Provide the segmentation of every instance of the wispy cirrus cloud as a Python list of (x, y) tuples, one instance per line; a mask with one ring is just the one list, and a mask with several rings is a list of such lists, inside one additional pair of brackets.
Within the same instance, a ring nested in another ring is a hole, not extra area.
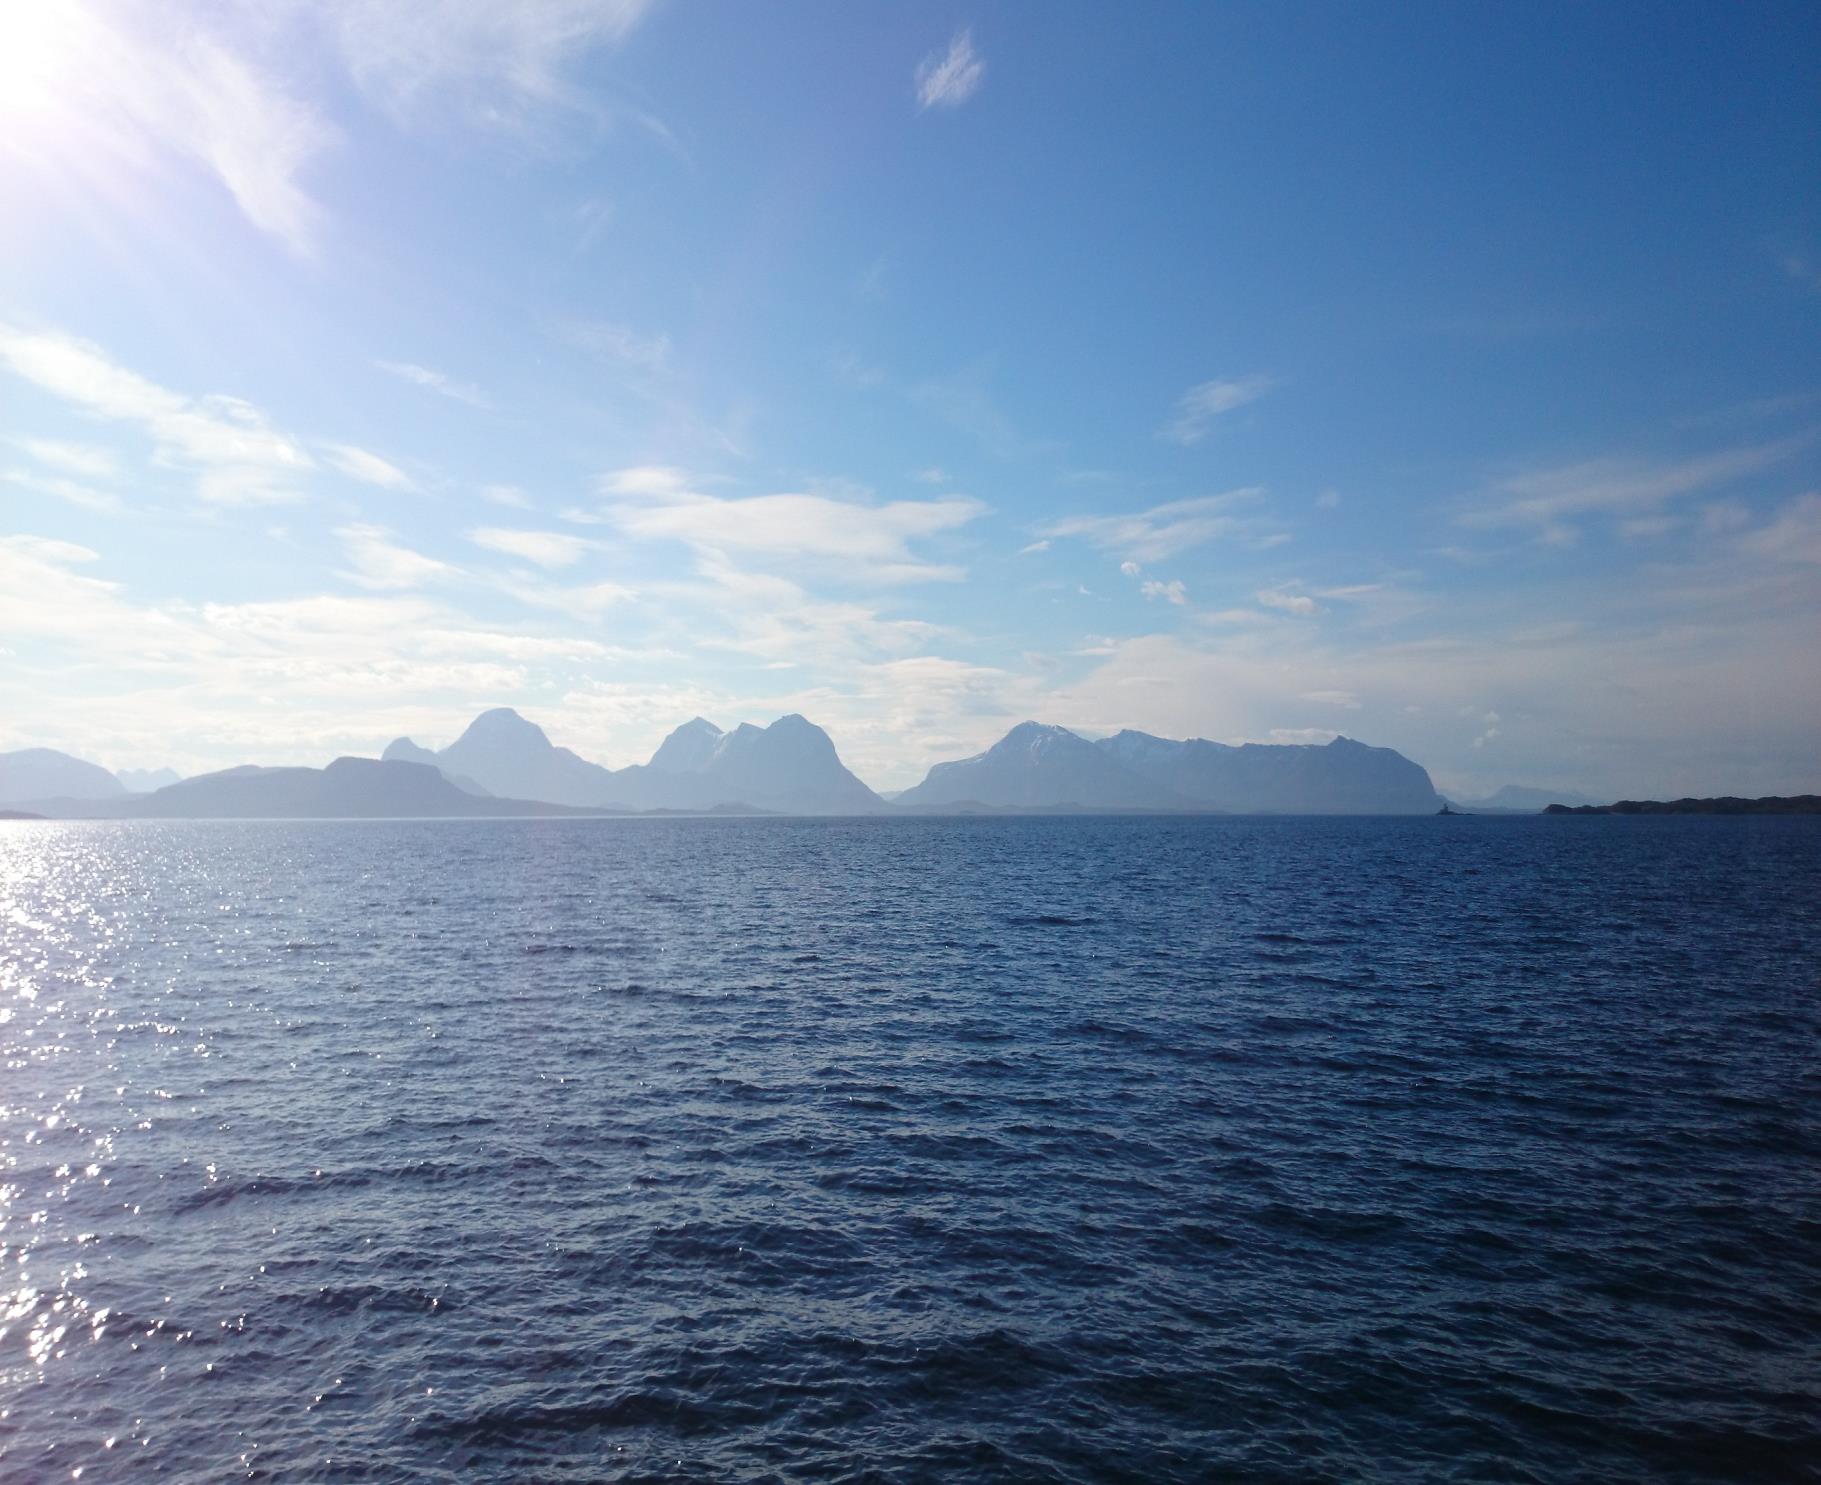
[(315, 464), (300, 442), (274, 428), (257, 408), (239, 398), (217, 394), (193, 397), (171, 391), (114, 363), (97, 345), (55, 332), (30, 331), (0, 323), (0, 366), (96, 418), (135, 426), (152, 441), (154, 462), (193, 473), (200, 497), (218, 504), (268, 503), (299, 498), (298, 478)]
[(1791, 500), (1781, 507), (1770, 522), (1740, 537), (1740, 547), (1750, 555), (1774, 562), (1793, 562), (1821, 565), (1821, 494), (1808, 493)]
[[(1681, 497), (1721, 490), (1782, 461), (1813, 440), (1804, 436), (1672, 460), (1641, 458), (1604, 458), (1522, 472), (1497, 481), (1478, 503), (1458, 516), (1461, 525), (1484, 528), (1532, 528), (1541, 540), (1554, 545), (1569, 545), (1579, 533), (1574, 522), (1595, 517), (1649, 521)], [(1632, 534), (1650, 534), (1645, 527)]]
[(1078, 537), (1133, 562), (1161, 561), (1206, 542), (1246, 530), (1248, 522), (1233, 511), (1258, 499), (1263, 493), (1259, 487), (1248, 487), (1213, 495), (1170, 502), (1138, 512), (1112, 515), (1087, 515), (1068, 517), (1044, 527), (1041, 534), (1049, 539)]
[(65, 475), (14, 468), (0, 473), (0, 478), (17, 488), (52, 496), (73, 505), (106, 514), (118, 514), (125, 508), (118, 496), (110, 491), (97, 489)]
[(974, 48), (971, 30), (963, 29), (954, 36), (945, 52), (932, 53), (917, 66), (915, 78), (917, 96), (921, 109), (958, 107), (976, 94), (984, 79), (985, 63)]
[(640, 333), (625, 325), (600, 319), (568, 319), (552, 325), (552, 332), (559, 339), (599, 359), (642, 371), (653, 372), (664, 369), (670, 361), (672, 347), (668, 333)]
[(459, 381), (441, 372), (412, 363), (378, 360), (374, 364), (380, 370), (457, 402), (482, 410), (491, 408), (491, 402), (480, 388), (472, 384)]
[(21, 436), (9, 440), (39, 463), (67, 474), (95, 480), (111, 480), (119, 476), (119, 464), (112, 452), (98, 446), (68, 441)]
[(357, 446), (346, 444), (329, 444), (321, 447), (328, 463), (347, 477), (379, 488), (404, 492), (416, 490), (415, 482), (402, 469), (380, 456)]
[(1171, 417), (1158, 431), (1159, 438), (1186, 446), (1200, 442), (1212, 431), (1215, 421), (1222, 415), (1257, 400), (1277, 386), (1276, 378), (1260, 373), (1235, 378), (1211, 380), (1190, 388), (1178, 399)]
[(590, 107), (592, 101), (569, 81), (568, 70), (587, 53), (623, 42), (653, 8), (652, 0), (434, 0), (430, 3), (399, 5), (390, 0), (340, 0), (323, 8), (322, 18), (335, 36), (349, 72), (363, 91), (399, 116), (413, 115), (435, 99), (450, 98), (479, 118), (493, 124), (521, 122), (522, 110), (538, 106)]
[(593, 544), (586, 539), (565, 533), (492, 527), (470, 529), (465, 535), (469, 541), (483, 548), (531, 562), (538, 566), (551, 569), (573, 565), (589, 551)]

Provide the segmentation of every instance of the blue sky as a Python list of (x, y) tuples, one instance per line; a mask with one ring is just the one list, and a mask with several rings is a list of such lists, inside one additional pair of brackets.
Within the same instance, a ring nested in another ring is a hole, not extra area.
[(1821, 25), (1813, 6), (739, 5), (586, 0), (134, 5), (54, 0), (0, 18), (0, 746), (56, 745), (116, 767), (326, 760), (406, 733), (439, 746), (483, 706), (513, 704), (588, 757), (621, 766), (697, 712), (726, 726), (800, 710), (830, 729), (849, 764), (878, 787), (902, 786), (1025, 718), (1237, 741), (1355, 737), (1400, 748), (1461, 794), (1519, 781), (1624, 795), (1821, 788)]

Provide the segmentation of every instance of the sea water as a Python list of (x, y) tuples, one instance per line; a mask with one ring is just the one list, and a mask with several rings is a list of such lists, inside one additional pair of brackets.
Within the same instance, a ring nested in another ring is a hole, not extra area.
[(1816, 1480), (1821, 1447), (1821, 820), (1111, 818), (44, 824), (0, 825), (0, 1481), (1136, 1480)]

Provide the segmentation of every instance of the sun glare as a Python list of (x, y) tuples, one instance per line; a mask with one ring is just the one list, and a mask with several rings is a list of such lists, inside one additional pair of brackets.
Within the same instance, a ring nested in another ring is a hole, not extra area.
[(15, 0), (0, 8), (0, 111), (10, 119), (52, 113), (62, 99), (80, 53), (86, 18), (78, 7), (63, 0)]

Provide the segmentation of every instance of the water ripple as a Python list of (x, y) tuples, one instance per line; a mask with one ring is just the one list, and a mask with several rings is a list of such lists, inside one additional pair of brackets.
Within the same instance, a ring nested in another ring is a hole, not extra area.
[(1203, 1480), (1821, 1480), (1821, 830), (1812, 820), (979, 820), (7, 825), (0, 858), (0, 1481)]

